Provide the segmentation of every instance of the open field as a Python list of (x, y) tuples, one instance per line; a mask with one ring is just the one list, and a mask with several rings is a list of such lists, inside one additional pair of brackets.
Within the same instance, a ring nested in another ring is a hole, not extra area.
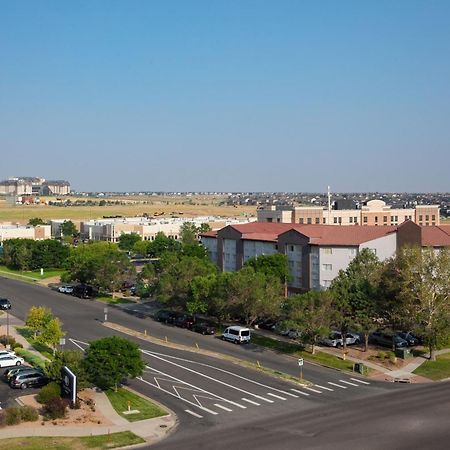
[[(69, 199), (73, 202), (80, 200), (86, 202), (92, 201), (97, 203), (102, 200), (110, 202), (118, 202), (119, 204), (101, 206), (97, 205), (73, 206), (23, 205), (12, 205), (0, 198), (0, 221), (9, 221), (27, 223), (30, 218), (39, 217), (44, 220), (57, 219), (86, 220), (118, 215), (126, 217), (141, 216), (145, 213), (150, 216), (156, 213), (164, 213), (163, 217), (180, 216), (190, 217), (211, 215), (229, 217), (256, 216), (256, 206), (228, 206), (221, 204), (226, 200), (225, 196), (206, 196), (123, 196), (99, 198), (77, 197), (63, 197), (64, 200)], [(55, 198), (47, 198), (44, 200), (55, 200)], [(127, 202), (121, 205), (120, 202)]]
[(423, 376), (429, 378), (433, 380), (440, 380), (450, 378), (450, 353), (446, 353), (436, 357), (436, 361), (431, 361), (427, 360), (419, 367), (414, 371), (415, 374)]

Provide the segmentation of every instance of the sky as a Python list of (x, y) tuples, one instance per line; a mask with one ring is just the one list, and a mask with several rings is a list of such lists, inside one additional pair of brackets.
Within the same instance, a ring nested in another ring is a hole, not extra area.
[(450, 192), (450, 2), (446, 0), (368, 1), (282, 0), (126, 0), (28, 1), (0, 0), (0, 180), (10, 176), (41, 176), (48, 179), (67, 179), (78, 191), (263, 191), (324, 192), (329, 184), (334, 192), (378, 191), (383, 192)]

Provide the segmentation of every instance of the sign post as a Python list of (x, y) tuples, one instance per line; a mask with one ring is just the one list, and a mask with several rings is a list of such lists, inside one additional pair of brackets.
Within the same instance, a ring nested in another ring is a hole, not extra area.
[(70, 398), (73, 406), (76, 402), (77, 384), (77, 378), (75, 374), (66, 366), (61, 369), (62, 381), (62, 385), (61, 387), (63, 396)]
[(108, 309), (106, 306), (104, 309), (104, 322), (107, 322)]
[(299, 358), (298, 360), (298, 364), (300, 368), (300, 380), (303, 381), (303, 368), (304, 362), (303, 358)]

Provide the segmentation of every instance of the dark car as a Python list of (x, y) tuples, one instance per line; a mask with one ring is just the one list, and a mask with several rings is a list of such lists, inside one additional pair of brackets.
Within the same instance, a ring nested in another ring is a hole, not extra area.
[(408, 346), (415, 346), (419, 344), (419, 339), (414, 335), (410, 332), (400, 332), (396, 334), (403, 339), (408, 343)]
[(7, 310), (11, 309), (11, 304), (9, 300), (5, 298), (0, 298), (0, 309), (3, 310)]
[(369, 337), (369, 341), (374, 344), (386, 347), (395, 348), (403, 348), (408, 346), (408, 342), (397, 335), (386, 332), (382, 332), (378, 331), (373, 333)]
[(214, 335), (215, 333), (215, 327), (211, 324), (207, 322), (198, 322), (193, 324), (192, 329), (194, 331), (200, 333), (204, 335), (208, 334), (209, 335)]
[(179, 314), (173, 311), (163, 310), (161, 310), (156, 313), (154, 317), (157, 321), (169, 324), (173, 324)]
[(267, 319), (257, 322), (256, 325), (257, 325), (259, 329), (263, 329), (271, 331), (274, 331), (276, 326), (276, 322), (272, 319)]
[(10, 379), (15, 375), (20, 373), (29, 372), (38, 372), (43, 374), (43, 371), (30, 366), (20, 365), (22, 366), (16, 367), (12, 367), (5, 370), (2, 376), (4, 380), (4, 381), (9, 382)]
[(10, 387), (15, 388), (25, 389), (29, 387), (40, 387), (48, 384), (49, 380), (42, 372), (38, 371), (26, 371), (12, 376), (9, 382)]
[(194, 317), (186, 314), (181, 314), (176, 317), (174, 321), (174, 325), (182, 328), (186, 328), (188, 329), (192, 328), (192, 327), (195, 322)]

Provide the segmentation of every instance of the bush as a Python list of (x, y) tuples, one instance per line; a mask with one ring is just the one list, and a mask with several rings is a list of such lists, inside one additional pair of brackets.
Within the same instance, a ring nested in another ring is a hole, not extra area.
[(3, 336), (0, 336), (0, 343), (4, 345), (6, 348), (7, 343), (9, 343), (10, 347), (13, 348), (18, 345), (14, 337), (5, 335), (1, 335)]
[(396, 364), (397, 362), (397, 358), (395, 354), (395, 352), (392, 352), (392, 351), (388, 353), (388, 356), (389, 360), (392, 364)]
[(30, 406), (26, 405), (20, 408), (21, 417), (22, 421), (27, 422), (33, 422), (38, 420), (39, 416), (38, 411), (34, 408)]
[(59, 384), (53, 381), (52, 381), (41, 389), (36, 398), (39, 403), (44, 404), (48, 403), (48, 401), (54, 398), (57, 398), (61, 396), (61, 389)]
[(377, 356), (378, 359), (383, 360), (385, 359), (387, 355), (386, 356), (386, 352), (382, 351), (378, 351)]
[(10, 408), (6, 408), (5, 413), (6, 411), (6, 424), (9, 425), (15, 425), (20, 423), (21, 421), (21, 412), (19, 407), (8, 407)]
[(27, 362), (34, 367), (37, 367), (43, 369), (45, 368), (45, 360), (41, 358), (41, 357), (30, 352), (22, 348), (17, 348), (16, 354), (24, 358), (26, 362)]
[(44, 408), (44, 414), (47, 419), (52, 420), (65, 417), (67, 409), (67, 401), (61, 398), (62, 397), (58, 397), (49, 400), (46, 404)]

